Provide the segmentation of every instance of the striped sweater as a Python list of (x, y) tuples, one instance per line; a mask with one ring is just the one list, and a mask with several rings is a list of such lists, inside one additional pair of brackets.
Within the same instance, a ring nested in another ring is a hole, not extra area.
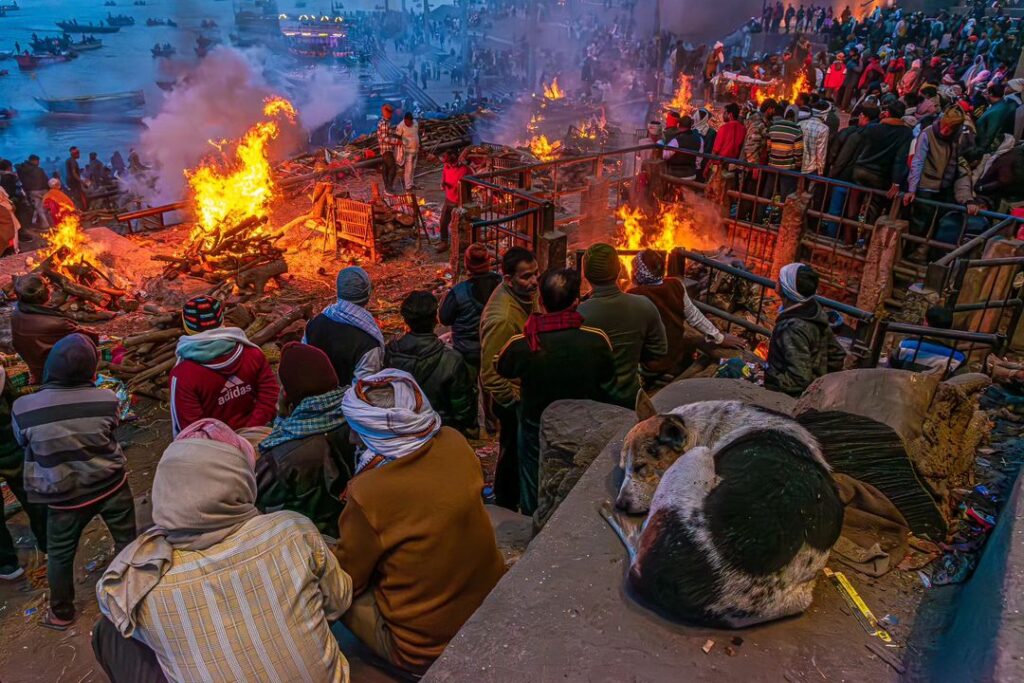
[(801, 127), (795, 122), (780, 118), (776, 118), (768, 132), (768, 165), (776, 168), (800, 171), (803, 163), (803, 133)]
[(65, 509), (85, 506), (118, 490), (125, 480), (125, 457), (114, 435), (114, 430), (119, 423), (117, 398), (113, 392), (91, 386), (61, 387), (48, 385), (37, 393), (24, 396), (15, 401), (12, 408), (12, 426), (17, 441), (25, 450), (24, 480), (29, 501)]

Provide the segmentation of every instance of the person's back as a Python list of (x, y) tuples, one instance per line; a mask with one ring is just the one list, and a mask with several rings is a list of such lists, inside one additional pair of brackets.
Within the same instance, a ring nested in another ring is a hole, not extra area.
[(203, 680), (223, 682), (268, 680), (337, 683), (348, 680), (348, 667), (327, 622), (340, 617), (348, 603), (331, 604), (325, 597), (350, 595), (351, 580), (335, 563), (320, 533), (310, 520), (296, 512), (282, 511), (253, 517), (220, 543), (196, 552), (175, 547), (169, 568), (138, 608), (134, 637), (152, 648), (169, 679), (180, 681)]
[(657, 308), (648, 298), (620, 291), (616, 282), (620, 266), (617, 255), (611, 246), (598, 244), (590, 248), (585, 269), (586, 278), (594, 286), (591, 297), (579, 305), (578, 311), (583, 317), (585, 325), (602, 330), (611, 340), (616, 371), (614, 380), (606, 387), (610, 403), (633, 408), (639, 388), (639, 364), (663, 357), (667, 352), (666, 332)]
[(206, 297), (196, 297), (188, 301), (183, 310), (183, 321), (187, 334), (179, 338), (175, 351), (178, 362), (170, 373), (170, 408), (174, 435), (201, 418), (216, 418), (234, 429), (264, 426), (275, 417), (279, 385), (262, 350), (249, 341), (241, 329), (233, 327), (222, 327), (222, 309), (219, 301)]
[[(945, 378), (955, 374), (966, 361), (966, 355), (951, 345), (928, 335), (920, 337), (910, 337), (903, 339), (889, 355), (888, 363), (890, 367), (926, 374), (935, 374)], [(926, 311), (925, 320), (927, 326), (939, 330), (953, 328), (953, 311), (943, 306), (932, 306)]]
[(785, 265), (780, 271), (779, 282), (785, 306), (777, 318), (770, 338), (764, 387), (798, 397), (816, 379), (828, 373), (842, 369), (846, 354), (836, 339), (830, 326), (827, 313), (814, 297), (818, 282), (818, 275), (807, 266), (797, 263)]
[(476, 415), (474, 383), (469, 369), (459, 352), (446, 346), (436, 335), (432, 333), (410, 333), (390, 342), (386, 347), (385, 365), (406, 371), (414, 377), (434, 408), (441, 415), (443, 423), (461, 431), (472, 427)]
[(453, 346), (468, 362), (476, 367), (480, 366), (480, 327), (481, 317), (484, 307), (496, 288), (501, 284), (501, 275), (487, 270), (469, 278), (453, 287), (443, 301), (439, 310), (440, 323), (451, 326)]
[(350, 384), (364, 357), (380, 347), (379, 342), (372, 335), (357, 327), (330, 319), (326, 314), (322, 313), (314, 317), (306, 326), (305, 339), (307, 343), (324, 351), (331, 360), (333, 366), (342, 384)]
[(799, 170), (802, 164), (803, 156), (803, 133), (801, 127), (795, 121), (784, 118), (778, 117), (768, 129), (768, 165), (777, 168), (791, 170)]
[(434, 438), (416, 452), (356, 475), (348, 486), (348, 502), (341, 516), (341, 540), (335, 551), (342, 568), (351, 575), (356, 595), (368, 587), (372, 577), (376, 603), (394, 642), (399, 663), (412, 670), (423, 670), (433, 662), (502, 576), (504, 566), (480, 493), (484, 484), (479, 460), (468, 443), (457, 431), (443, 426)]
[(615, 369), (611, 349), (611, 342), (605, 333), (597, 328), (583, 326), (579, 328), (540, 333), (540, 348), (532, 353), (524, 335), (517, 335), (510, 340), (499, 361), (498, 371), (520, 379), (521, 385), (523, 419), (539, 424), (542, 413), (554, 401), (566, 399), (586, 399), (603, 402), (607, 397), (607, 387), (613, 378)]

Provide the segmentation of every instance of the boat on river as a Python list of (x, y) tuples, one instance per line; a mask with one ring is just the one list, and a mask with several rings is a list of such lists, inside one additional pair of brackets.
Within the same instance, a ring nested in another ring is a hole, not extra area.
[(46, 66), (70, 61), (78, 55), (73, 52), (65, 52), (56, 54), (30, 55), (28, 54), (16, 55), (15, 58), (20, 70), (32, 70)]
[(121, 26), (112, 26), (89, 24), (82, 24), (75, 21), (63, 21), (55, 23), (63, 32), (72, 33), (105, 34), (116, 33), (121, 30)]
[(133, 26), (136, 22), (134, 18), (126, 15), (122, 15), (114, 16), (108, 13), (108, 17), (104, 20), (106, 24), (111, 27), (122, 27)]
[(145, 103), (145, 98), (142, 90), (69, 98), (34, 98), (48, 113), (55, 114), (91, 116), (99, 116), (115, 114), (125, 115), (140, 111)]

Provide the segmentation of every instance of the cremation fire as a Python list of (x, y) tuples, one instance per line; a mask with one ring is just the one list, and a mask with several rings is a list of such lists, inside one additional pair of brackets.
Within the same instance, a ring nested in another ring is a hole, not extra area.
[(41, 253), (41, 260), (45, 267), (66, 277), (78, 280), (78, 272), (84, 267), (94, 267), (95, 254), (90, 246), (90, 242), (81, 227), (79, 217), (73, 213), (67, 213), (61, 221), (42, 236), (49, 246)]
[[(616, 215), (622, 223), (618, 238), (617, 248), (624, 250), (654, 249), (667, 252), (679, 247), (692, 250), (717, 250), (721, 244), (720, 236), (714, 226), (699, 227), (696, 216), (692, 215), (680, 204), (660, 203), (657, 216), (649, 216), (641, 209), (625, 205), (619, 208)], [(623, 255), (620, 259), (627, 274), (632, 275), (632, 256)]]
[(693, 109), (692, 100), (692, 95), (691, 78), (685, 74), (680, 74), (678, 84), (671, 100), (666, 104), (666, 108), (677, 112), (683, 115), (689, 115)]
[(798, 96), (807, 90), (807, 77), (805, 72), (801, 71), (799, 76), (793, 84), (789, 98), (790, 102), (795, 102)]
[[(234, 158), (220, 162), (208, 160), (192, 171), (186, 171), (197, 221), (190, 238), (191, 243), (200, 243), (205, 250), (216, 246), (225, 231), (251, 219), (264, 219), (274, 194), (274, 184), (267, 152), (267, 145), (280, 134), (280, 119), (295, 121), (296, 111), (290, 102), (282, 98), (270, 98), (265, 103), (263, 113), (269, 119), (258, 123), (249, 129), (234, 149)], [(259, 236), (263, 224), (258, 223), (250, 229), (254, 236)], [(222, 151), (229, 141), (210, 143)]]
[(544, 95), (545, 99), (553, 101), (562, 99), (566, 97), (564, 90), (559, 86), (557, 77), (552, 80), (551, 85), (544, 85)]
[(558, 157), (562, 146), (562, 142), (557, 140), (553, 141), (549, 141), (546, 135), (541, 135), (532, 137), (529, 143), (529, 147), (532, 154), (541, 161), (552, 161)]

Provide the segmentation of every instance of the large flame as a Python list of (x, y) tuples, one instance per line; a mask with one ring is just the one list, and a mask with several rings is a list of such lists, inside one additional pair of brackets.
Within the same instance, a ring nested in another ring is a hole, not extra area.
[[(227, 157), (221, 161), (207, 160), (194, 170), (185, 172), (192, 194), (192, 201), (197, 221), (191, 237), (192, 242), (202, 240), (204, 244), (214, 243), (223, 229), (232, 227), (247, 219), (266, 216), (275, 191), (267, 150), (268, 144), (280, 134), (280, 119), (295, 120), (296, 112), (289, 100), (277, 97), (266, 100), (263, 112), (268, 119), (257, 123), (248, 130), (234, 148), (232, 158)], [(226, 140), (219, 143), (210, 142), (221, 151), (229, 144)]]
[[(622, 222), (617, 247), (623, 250), (653, 249), (668, 252), (678, 247), (693, 250), (704, 250), (717, 249), (719, 245), (712, 230), (701, 230), (694, 217), (686, 214), (682, 205), (661, 203), (657, 217), (649, 216), (641, 209), (623, 205), (618, 209), (616, 216)], [(623, 255), (620, 259), (627, 274), (632, 275), (632, 255)]]
[(565, 98), (566, 93), (559, 87), (557, 77), (552, 80), (550, 85), (544, 85), (544, 97), (548, 100), (559, 100)]
[(529, 142), (529, 146), (531, 153), (541, 161), (552, 161), (559, 155), (562, 145), (562, 141), (549, 141), (545, 134), (538, 136), (533, 136)]
[(672, 99), (666, 104), (666, 108), (676, 111), (682, 115), (687, 115), (693, 110), (691, 78), (685, 74), (680, 74), (678, 84)]
[(88, 239), (81, 227), (79, 218), (76, 213), (71, 212), (64, 215), (58, 224), (45, 233), (43, 237), (48, 243), (48, 247), (41, 253), (41, 259), (45, 262), (49, 259), (49, 267), (60, 274), (77, 280), (74, 269), (90, 263), (90, 257), (96, 256)]
[(807, 91), (807, 77), (805, 72), (801, 70), (798, 77), (794, 83), (791, 89), (789, 100), (791, 103), (795, 103), (798, 96)]

